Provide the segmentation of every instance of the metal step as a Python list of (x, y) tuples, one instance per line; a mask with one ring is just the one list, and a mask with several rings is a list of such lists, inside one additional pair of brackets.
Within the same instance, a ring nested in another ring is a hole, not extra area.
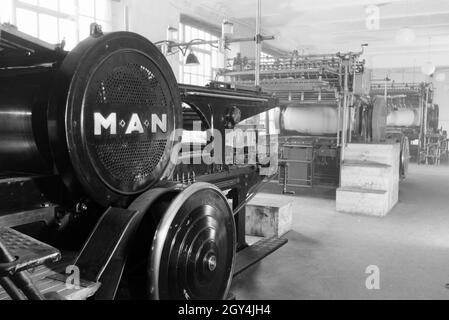
[(10, 263), (2, 270), (0, 270), (1, 273), (14, 274), (43, 264), (47, 262), (54, 262), (59, 260), (61, 256), (59, 250), (53, 247), (8, 227), (0, 227), (0, 241), (7, 250), (10, 255), (18, 258), (14, 262)]
[[(79, 288), (68, 287), (66, 283), (69, 275), (65, 273), (67, 266), (74, 264), (75, 254), (73, 253), (65, 253), (60, 261), (51, 265), (51, 268), (45, 265), (42, 265), (32, 269), (28, 270), (31, 278), (36, 286), (43, 295), (48, 299), (82, 300), (84, 300), (96, 293), (100, 285), (99, 283), (91, 282), (80, 279)], [(0, 286), (0, 301), (5, 300), (9, 300), (11, 299), (7, 293)], [(68, 281), (71, 285), (72, 281)]]
[(265, 238), (246, 248), (240, 251), (236, 255), (236, 261), (234, 269), (234, 277), (238, 275), (267, 256), (284, 245), (289, 241), (285, 238), (271, 237), (269, 238)]

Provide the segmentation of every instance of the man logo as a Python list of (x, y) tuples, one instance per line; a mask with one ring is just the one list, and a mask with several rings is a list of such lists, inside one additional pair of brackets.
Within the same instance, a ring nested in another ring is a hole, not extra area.
[[(123, 119), (119, 123), (120, 126), (124, 127), (126, 126), (125, 134), (127, 135), (131, 134), (135, 132), (142, 134), (145, 132), (144, 127), (149, 127), (151, 123), (151, 133), (156, 133), (158, 127), (164, 134), (167, 130), (167, 115), (162, 113), (162, 119), (156, 114), (151, 114), (151, 122), (145, 119), (143, 123), (137, 113), (133, 113), (130, 118), (127, 124)], [(113, 113), (109, 114), (106, 118), (99, 112), (94, 112), (94, 135), (102, 135), (102, 129), (109, 130), (110, 135), (117, 135), (117, 114)]]

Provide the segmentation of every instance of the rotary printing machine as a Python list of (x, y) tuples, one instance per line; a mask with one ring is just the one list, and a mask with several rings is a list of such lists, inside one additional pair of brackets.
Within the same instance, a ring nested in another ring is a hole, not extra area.
[[(263, 175), (262, 171), (269, 163), (234, 164), (226, 162), (196, 163), (174, 161), (181, 152), (184, 133), (192, 129), (194, 121), (199, 121), (201, 130), (213, 129), (222, 135), (209, 137), (208, 141), (224, 138), (225, 129), (232, 129), (240, 121), (278, 106), (277, 100), (258, 91), (232, 89), (219, 83), (212, 83), (206, 87), (179, 85), (166, 59), (156, 46), (142, 36), (128, 32), (102, 33), (100, 25), (91, 26), (91, 35), (69, 52), (24, 34), (11, 25), (0, 25), (0, 197), (2, 204), (0, 213), (0, 299), (182, 299), (227, 299), (233, 277), (286, 243), (286, 238), (268, 238), (248, 247), (245, 238), (245, 204), (272, 175)], [(78, 269), (80, 280), (73, 286), (67, 286), (76, 274)], [(181, 157), (194, 158), (196, 154), (187, 152)], [(206, 147), (200, 142), (201, 151)]]
[[(371, 123), (373, 117), (371, 101), (358, 99), (356, 95), (366, 95), (366, 90), (364, 61), (359, 58), (363, 51), (358, 53), (338, 53), (334, 55), (300, 55), (295, 51), (290, 55), (278, 57), (268, 57), (261, 61), (260, 84), (263, 90), (270, 93), (280, 100), (280, 111), (275, 115), (280, 133), (279, 145), (280, 162), (279, 181), (284, 193), (293, 193), (289, 188), (296, 190), (301, 187), (335, 189), (339, 183), (340, 157), (341, 146), (355, 138), (364, 141), (372, 140), (372, 127), (366, 126), (367, 122)], [(224, 74), (235, 86), (246, 87), (252, 83), (252, 72), (253, 64), (247, 59), (235, 59), (233, 64), (246, 61), (246, 65), (234, 66)], [(366, 118), (366, 121), (351, 121), (355, 117)]]

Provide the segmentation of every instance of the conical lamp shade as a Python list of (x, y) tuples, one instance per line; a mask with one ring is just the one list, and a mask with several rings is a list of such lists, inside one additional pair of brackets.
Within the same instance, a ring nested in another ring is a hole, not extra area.
[(186, 64), (188, 66), (196, 66), (200, 65), (199, 61), (196, 55), (191, 51), (188, 55), (186, 59), (185, 65)]

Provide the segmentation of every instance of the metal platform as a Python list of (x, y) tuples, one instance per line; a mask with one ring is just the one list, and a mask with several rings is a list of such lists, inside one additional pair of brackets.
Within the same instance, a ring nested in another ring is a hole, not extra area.
[(246, 248), (240, 251), (236, 255), (236, 261), (234, 269), (234, 277), (238, 275), (267, 256), (286, 244), (288, 240), (284, 238), (271, 237), (269, 238), (265, 238)]
[[(57, 263), (50, 266), (44, 265), (29, 270), (30, 275), (36, 286), (45, 297), (49, 299), (83, 300), (84, 300), (93, 295), (101, 285), (98, 283), (81, 280), (79, 289), (73, 288), (69, 288), (66, 284), (67, 275), (65, 273), (66, 267), (74, 263), (74, 255), (68, 254), (64, 255), (63, 259)], [(0, 286), (0, 300), (11, 300), (7, 293)]]
[(0, 241), (6, 248), (13, 257), (17, 257), (17, 260), (12, 263), (10, 267), (6, 268), (4, 271), (12, 274), (32, 268), (47, 262), (54, 262), (60, 259), (60, 252), (56, 249), (44, 243), (10, 228), (4, 227), (0, 227)]
[[(60, 261), (61, 257), (60, 251), (53, 247), (8, 227), (0, 227), (0, 240), (2, 247), (3, 253), (10, 262), (0, 264), (2, 266), (1, 275), (11, 277), (23, 284), (17, 277), (19, 276), (28, 281), (31, 286), (41, 294), (43, 299), (72, 300), (86, 299), (97, 291), (100, 285), (98, 282), (90, 282), (79, 279), (79, 287), (77, 281), (67, 281), (72, 274), (73, 271), (67, 274), (66, 271), (67, 266), (73, 265), (74, 255), (70, 254), (66, 255), (64, 261)], [(12, 288), (8, 287), (8, 294), (0, 285), (0, 300), (11, 300)], [(28, 298), (33, 298), (26, 294), (27, 288), (18, 285), (16, 291), (19, 297), (21, 289)]]

